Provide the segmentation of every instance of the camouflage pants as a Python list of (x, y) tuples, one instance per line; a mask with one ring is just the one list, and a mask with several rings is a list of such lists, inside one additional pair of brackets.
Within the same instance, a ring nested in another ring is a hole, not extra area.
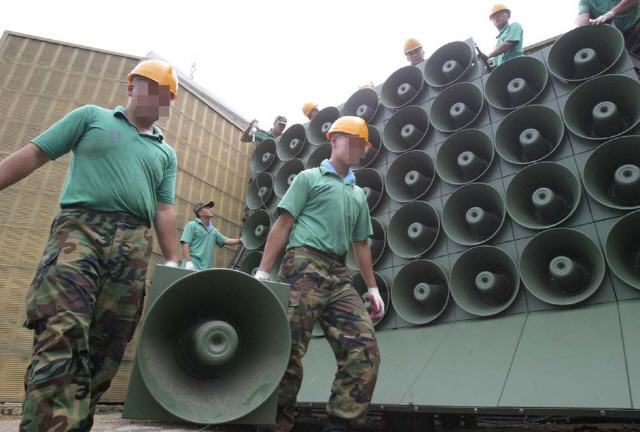
[(352, 285), (352, 271), (343, 264), (309, 248), (297, 248), (287, 251), (280, 268), (279, 281), (291, 284), (288, 314), (292, 337), (292, 349), (288, 367), (280, 384), (277, 423), (274, 431), (287, 432), (293, 427), (293, 411), (303, 378), (302, 359), (306, 352), (315, 322), (319, 321), (336, 357), (337, 371), (331, 389), (331, 394), (327, 407), (328, 414), (347, 419), (353, 419), (364, 415), (371, 400), (377, 379), (380, 356), (372, 322), (360, 296)]
[(146, 271), (152, 248), (152, 236), (149, 228), (118, 221), (124, 219), (112, 213), (105, 214), (77, 209), (64, 209), (54, 219), (49, 239), (31, 286), (26, 296), (26, 327), (34, 330), (34, 344), (30, 362), (25, 375), (25, 398), (20, 432), (51, 431), (90, 431), (95, 408), (101, 396), (108, 388), (119, 367), (127, 343), (132, 337), (142, 309)]

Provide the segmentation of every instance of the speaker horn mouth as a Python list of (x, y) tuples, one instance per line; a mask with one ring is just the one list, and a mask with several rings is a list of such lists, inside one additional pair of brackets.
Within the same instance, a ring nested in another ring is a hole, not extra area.
[(319, 146), (310, 154), (307, 160), (306, 164), (307, 168), (315, 168), (320, 167), (321, 163), (326, 159), (329, 159), (331, 156), (332, 148), (330, 143), (326, 143)]
[(340, 116), (340, 111), (335, 107), (326, 107), (317, 113), (308, 125), (307, 134), (307, 139), (310, 144), (318, 146), (328, 142), (326, 135), (330, 128), (331, 124), (337, 120)]
[(495, 152), (491, 137), (480, 130), (476, 129), (464, 129), (453, 134), (445, 140), (437, 152), (435, 166), (437, 172), (441, 179), (450, 184), (457, 185), (461, 185), (472, 182), (479, 179), (487, 172), (493, 161)]
[(360, 89), (351, 95), (342, 108), (342, 116), (356, 116), (361, 118), (368, 123), (376, 116), (380, 102), (379, 97), (375, 90), (370, 88), (363, 88), (365, 89)]
[(473, 64), (473, 50), (471, 46), (465, 42), (461, 41), (455, 41), (446, 44), (436, 50), (427, 60), (424, 67), (424, 73), (425, 81), (431, 86), (437, 88), (441, 88), (454, 83), (464, 78), (465, 74), (469, 71)]
[(403, 153), (416, 147), (422, 143), (426, 137), (429, 126), (429, 116), (424, 108), (417, 106), (407, 106), (394, 113), (387, 122), (383, 132), (383, 145), (390, 151), (394, 153)]
[(266, 241), (270, 229), (271, 221), (270, 216), (266, 210), (258, 210), (251, 214), (245, 223), (243, 230), (243, 243), (246, 249), (251, 250), (255, 250), (263, 246)]
[(606, 238), (605, 249), (606, 259), (610, 268), (617, 277), (630, 286), (636, 289), (640, 289), (640, 211), (637, 210), (624, 216), (614, 224)]
[(283, 197), (296, 176), (305, 169), (305, 165), (302, 160), (294, 158), (284, 163), (276, 174), (274, 184), (274, 192), (279, 197)]
[(548, 83), (548, 73), (545, 64), (537, 58), (529, 56), (521, 56), (501, 64), (488, 76), (485, 86), (485, 96), (488, 103), (499, 110), (511, 110), (529, 104), (541, 95)]
[(417, 66), (410, 65), (401, 68), (392, 73), (387, 79), (383, 85), (381, 91), (381, 101), (384, 106), (391, 109), (397, 109), (409, 104), (422, 92), (425, 86), (424, 79), (422, 72)]
[(452, 85), (444, 90), (433, 100), (430, 111), (430, 117), (432, 125), (440, 131), (450, 133), (466, 127), (472, 124), (480, 114), (482, 110), (484, 102), (483, 92), (479, 87), (472, 83), (461, 82)]
[(306, 144), (306, 132), (304, 126), (301, 124), (295, 124), (286, 129), (278, 141), (276, 150), (278, 158), (283, 161), (288, 161), (300, 155)]
[(378, 206), (383, 196), (384, 190), (384, 182), (380, 173), (374, 169), (370, 168), (366, 168), (356, 171), (355, 175), (356, 179), (356, 184), (364, 190), (369, 208), (369, 212), (372, 213)]
[(417, 258), (428, 252), (435, 244), (439, 234), (440, 228), (440, 218), (435, 208), (426, 202), (420, 201), (415, 201), (404, 205), (392, 216), (389, 224), (388, 243), (393, 252), (399, 256), (408, 259)]
[(252, 173), (258, 174), (268, 170), (272, 166), (276, 159), (276, 142), (272, 139), (265, 139), (257, 145), (251, 158), (250, 165), (250, 169)]
[(428, 153), (418, 150), (412, 150), (397, 158), (389, 167), (386, 177), (386, 189), (389, 196), (393, 199), (399, 202), (404, 203), (419, 199), (426, 195), (432, 186), (436, 176), (433, 160)]
[(271, 174), (267, 172), (262, 172), (254, 177), (254, 178), (249, 185), (246, 197), (246, 203), (250, 210), (255, 210), (267, 206), (273, 195), (273, 178)]

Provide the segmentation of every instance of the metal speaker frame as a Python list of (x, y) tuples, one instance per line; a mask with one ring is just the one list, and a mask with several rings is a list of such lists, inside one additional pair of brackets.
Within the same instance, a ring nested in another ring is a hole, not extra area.
[(592, 296), (597, 290), (603, 281), (605, 272), (605, 259), (598, 245), (588, 236), (577, 230), (566, 228), (552, 228), (536, 235), (525, 245), (520, 256), (520, 268), (522, 281), (529, 292), (543, 302), (558, 306), (566, 306), (578, 304)]
[(374, 211), (380, 203), (384, 193), (384, 181), (382, 175), (376, 170), (372, 168), (364, 168), (355, 172), (356, 184), (364, 190), (370, 213)]
[(470, 125), (478, 118), (482, 111), (484, 104), (483, 90), (471, 82), (460, 82), (452, 85), (443, 90), (432, 102), (429, 117), (432, 125), (441, 132), (451, 133), (464, 128)]
[(277, 196), (282, 198), (288, 189), (295, 176), (306, 169), (304, 162), (300, 159), (294, 158), (284, 163), (276, 174), (274, 182), (274, 191)]
[[(371, 250), (372, 260), (372, 265), (375, 266), (384, 254), (387, 244), (387, 237), (385, 228), (378, 219), (371, 217), (371, 222), (373, 231), (373, 235), (367, 240)], [(350, 247), (345, 260), (345, 264), (350, 268), (354, 270), (358, 270), (357, 262), (356, 262), (352, 247)]]
[(381, 101), (384, 106), (391, 109), (396, 109), (410, 104), (422, 92), (425, 87), (425, 83), (422, 71), (417, 66), (409, 65), (401, 68), (392, 73), (383, 84), (381, 91)]
[(276, 149), (278, 158), (283, 161), (288, 161), (299, 156), (303, 150), (307, 142), (306, 135), (306, 130), (302, 124), (295, 124), (287, 128), (278, 140)]
[(394, 279), (391, 291), (391, 296), (395, 311), (404, 320), (415, 325), (424, 325), (432, 322), (442, 315), (447, 306), (450, 296), (448, 276), (442, 267), (432, 261), (421, 259), (410, 262), (402, 267)]
[(547, 229), (561, 224), (573, 215), (579, 204), (582, 194), (581, 184), (578, 176), (565, 166), (554, 162), (540, 162), (524, 168), (513, 177), (506, 190), (506, 202), (507, 210), (511, 218), (523, 227), (535, 230)]
[(246, 249), (251, 250), (255, 250), (261, 248), (266, 242), (271, 225), (271, 219), (268, 212), (265, 210), (257, 210), (248, 217), (243, 228), (243, 243)]
[(410, 259), (418, 258), (425, 254), (435, 245), (439, 235), (441, 226), (440, 217), (437, 211), (431, 204), (421, 201), (413, 201), (402, 206), (391, 218), (389, 223), (387, 240), (390, 248), (397, 255), (403, 258)]
[(422, 143), (426, 137), (429, 127), (429, 115), (425, 109), (419, 106), (412, 105), (403, 108), (394, 113), (387, 122), (383, 132), (383, 142), (385, 147), (390, 151), (394, 153), (403, 153), (416, 147)]
[(605, 256), (610, 268), (617, 277), (630, 286), (636, 289), (640, 290), (640, 211), (635, 211), (624, 216), (615, 223), (607, 235), (605, 245)]
[(444, 231), (451, 240), (463, 246), (474, 246), (482, 244), (492, 239), (501, 230), (506, 218), (506, 205), (502, 194), (494, 187), (485, 183), (470, 183), (462, 186), (451, 194), (444, 204), (443, 210), (442, 223)]
[[(383, 316), (372, 321), (375, 328), (382, 320), (383, 320), (389, 311), (390, 303), (390, 294), (388, 286), (386, 282), (382, 276), (376, 272), (374, 272), (375, 281), (382, 299), (385, 305), (385, 308)], [(371, 312), (371, 306), (368, 300), (368, 288), (360, 272), (353, 276), (353, 286), (363, 300), (365, 307), (370, 314)]]
[(582, 82), (599, 75), (607, 73), (621, 58), (625, 51), (624, 38), (618, 29), (610, 25), (601, 25), (597, 26), (580, 26), (566, 33), (556, 40), (548, 53), (548, 65), (550, 73), (560, 80), (565, 82), (576, 83)]
[(461, 185), (478, 180), (487, 172), (493, 163), (495, 152), (492, 138), (484, 132), (478, 129), (464, 129), (453, 134), (446, 139), (440, 147), (436, 156), (435, 165), (437, 173), (442, 180), (453, 185)]
[(515, 109), (530, 103), (540, 96), (548, 83), (549, 75), (546, 67), (543, 61), (531, 56), (521, 56), (510, 60), (501, 64), (489, 75), (485, 84), (485, 97), (488, 103), (497, 109), (504, 110)]
[(260, 208), (266, 208), (273, 196), (274, 192), (274, 183), (272, 175), (268, 172), (263, 172), (256, 175), (249, 184), (246, 196), (246, 203), (250, 210), (256, 210)]
[(316, 114), (308, 126), (307, 133), (307, 141), (311, 144), (317, 146), (321, 145), (329, 141), (326, 136), (326, 134), (329, 130), (331, 126), (340, 116), (340, 111), (335, 107), (330, 106), (323, 109)]
[(558, 148), (564, 136), (564, 124), (559, 114), (551, 108), (543, 105), (529, 105), (518, 109), (508, 114), (498, 126), (495, 133), (495, 148), (500, 157), (509, 162), (516, 165), (526, 165), (539, 161), (548, 157)]
[(583, 171), (583, 180), (585, 188), (591, 197), (604, 206), (620, 210), (634, 210), (640, 208), (640, 136), (624, 136), (609, 141), (601, 145), (593, 151), (586, 161)]
[(510, 255), (498, 247), (484, 245), (471, 248), (462, 253), (452, 267), (450, 277), (450, 291), (456, 303), (464, 310), (473, 315), (484, 317), (496, 315), (506, 310), (515, 300), (519, 291), (520, 279), (516, 263)]
[(370, 147), (365, 148), (365, 158), (358, 164), (351, 166), (352, 170), (356, 171), (360, 169), (365, 168), (373, 164), (376, 160), (380, 154), (383, 145), (380, 132), (375, 126), (367, 125), (369, 138), (369, 142), (373, 145)]
[(368, 123), (376, 116), (380, 102), (379, 96), (373, 88), (364, 88), (358, 90), (350, 96), (348, 100), (345, 103), (342, 109), (342, 116), (356, 116), (361, 118)]
[(425, 62), (424, 72), (425, 81), (431, 86), (437, 88), (445, 87), (462, 79), (474, 64), (474, 54), (473, 49), (468, 43), (461, 41), (455, 41), (446, 44), (437, 49)]
[(309, 156), (306, 163), (306, 168), (315, 168), (320, 167), (322, 161), (326, 159), (330, 159), (332, 150), (331, 143), (326, 143), (317, 147)]
[(625, 134), (640, 123), (640, 81), (624, 75), (604, 75), (592, 79), (580, 85), (569, 95), (564, 106), (563, 113), (565, 124), (570, 131), (579, 137), (589, 140), (607, 140)]
[(257, 145), (252, 155), (250, 162), (250, 169), (252, 173), (258, 174), (269, 170), (275, 161), (277, 157), (276, 141), (270, 138), (264, 140)]
[(386, 176), (386, 186), (387, 194), (393, 199), (401, 203), (405, 203), (419, 199), (426, 195), (432, 186), (436, 177), (435, 165), (430, 155), (424, 151), (418, 150), (412, 150), (405, 153), (392, 162), (388, 169)]

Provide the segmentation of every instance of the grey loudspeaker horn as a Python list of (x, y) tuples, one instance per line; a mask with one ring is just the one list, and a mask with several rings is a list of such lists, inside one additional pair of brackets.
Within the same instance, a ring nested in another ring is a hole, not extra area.
[(250, 163), (250, 170), (254, 173), (260, 173), (268, 170), (273, 164), (276, 159), (276, 142), (272, 139), (266, 139), (259, 143), (253, 153)]
[(257, 210), (248, 217), (243, 229), (243, 243), (246, 249), (251, 250), (255, 250), (263, 246), (266, 241), (271, 225), (271, 220), (269, 214), (266, 210)]
[(436, 156), (435, 166), (437, 172), (441, 179), (450, 184), (459, 185), (475, 181), (484, 175), (491, 165), (493, 161), (495, 152), (492, 140), (487, 134), (480, 130), (476, 129), (466, 129), (457, 132), (448, 137), (440, 147)]
[(295, 124), (287, 128), (278, 141), (277, 146), (277, 157), (283, 161), (287, 161), (299, 156), (303, 149), (306, 143), (306, 132), (304, 126), (300, 124)]
[(323, 160), (330, 159), (332, 150), (331, 143), (326, 143), (317, 147), (309, 156), (306, 163), (307, 168), (315, 168), (320, 166)]
[(427, 59), (424, 69), (424, 76), (426, 81), (430, 86), (438, 88), (443, 87), (456, 82), (463, 78), (474, 64), (474, 53), (472, 47), (465, 42), (459, 41), (453, 41), (439, 48)]
[(330, 129), (331, 125), (340, 117), (340, 111), (335, 107), (326, 107), (317, 113), (308, 126), (307, 135), (307, 140), (313, 145), (317, 146), (328, 142), (326, 134)]
[(268, 205), (273, 195), (274, 191), (273, 178), (271, 174), (267, 172), (263, 172), (256, 175), (251, 182), (248, 187), (246, 198), (246, 204), (252, 211)]
[(390, 151), (396, 153), (401, 153), (414, 148), (420, 144), (425, 139), (429, 126), (429, 116), (425, 109), (419, 106), (407, 106), (393, 114), (386, 124), (383, 133), (383, 142), (385, 147)]
[(605, 251), (606, 258), (609, 266), (616, 276), (629, 285), (640, 290), (640, 211), (635, 211), (624, 216), (614, 224), (606, 238)]
[(446, 272), (437, 264), (429, 260), (419, 259), (411, 262), (402, 267), (394, 279), (391, 291), (392, 300), (395, 310), (401, 318), (412, 324), (418, 325), (427, 324), (437, 319), (445, 309), (449, 300), (450, 294), (448, 287), (449, 283)]
[(384, 191), (384, 182), (382, 177), (379, 172), (371, 168), (365, 168), (355, 172), (356, 184), (364, 190), (370, 212), (374, 211), (382, 199)]
[(418, 150), (412, 150), (398, 157), (389, 167), (386, 177), (386, 187), (388, 195), (393, 199), (399, 202), (403, 203), (415, 200), (424, 196), (429, 190), (433, 184), (436, 175), (433, 160), (428, 153)]
[(410, 65), (401, 68), (392, 73), (384, 83), (381, 90), (381, 103), (388, 108), (395, 109), (402, 107), (409, 104), (422, 92), (425, 85), (424, 78), (422, 72), (417, 66)]
[(280, 197), (283, 197), (296, 176), (306, 168), (303, 161), (299, 159), (291, 159), (283, 164), (276, 174), (274, 184), (275, 194)]
[(362, 118), (368, 123), (375, 117), (380, 103), (378, 94), (376, 93), (374, 89), (368, 88), (360, 89), (350, 96), (342, 108), (342, 116), (356, 116)]
[(466, 82), (460, 82), (452, 85), (441, 92), (432, 102), (429, 117), (432, 125), (437, 129), (443, 132), (454, 132), (470, 125), (474, 122), (479, 115), (483, 107), (484, 101), (482, 90), (476, 85)]
[(548, 73), (545, 64), (540, 60), (534, 57), (528, 56), (523, 56), (511, 59), (499, 65), (488, 77), (485, 86), (485, 96), (489, 104), (499, 109), (514, 109), (527, 104), (536, 99), (543, 92), (548, 80)]
[(423, 255), (431, 249), (436, 242), (440, 229), (440, 218), (435, 208), (428, 203), (421, 201), (415, 201), (403, 205), (391, 218), (388, 231), (388, 243), (393, 252), (399, 256), (408, 259), (417, 258)]

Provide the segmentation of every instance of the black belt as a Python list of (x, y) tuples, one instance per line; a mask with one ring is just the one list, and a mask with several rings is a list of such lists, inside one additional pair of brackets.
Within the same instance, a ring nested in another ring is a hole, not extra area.
[(71, 206), (62, 206), (62, 210), (78, 210), (86, 212), (104, 216), (112, 218), (119, 222), (137, 226), (144, 226), (150, 229), (151, 225), (147, 219), (137, 217), (126, 213), (118, 212), (112, 212), (100, 211), (80, 206), (73, 205)]

